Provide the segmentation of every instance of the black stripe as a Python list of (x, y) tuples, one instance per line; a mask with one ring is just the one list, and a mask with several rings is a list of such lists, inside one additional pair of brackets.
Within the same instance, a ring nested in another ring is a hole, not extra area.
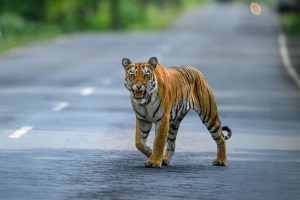
[(199, 106), (200, 109), (201, 107), (199, 97), (199, 92), (201, 91), (198, 91), (198, 86), (197, 85), (199, 84), (195, 83), (195, 87), (196, 95)]
[(175, 91), (175, 97), (174, 101), (178, 100), (177, 99), (177, 92), (178, 88), (176, 86)]
[(153, 103), (152, 102), (152, 106), (156, 101), (159, 93), (159, 89), (157, 89), (156, 97)]
[(158, 106), (154, 112), (153, 114), (153, 118), (154, 118), (159, 109), (161, 105), (162, 100), (161, 100)]
[(181, 112), (185, 111), (186, 109), (185, 110), (186, 106), (186, 102), (185, 104), (183, 100), (182, 108)]
[[(205, 123), (206, 113), (206, 108), (204, 111), (204, 115), (202, 119), (201, 119), (203, 123)], [(201, 117), (201, 116), (200, 115), (200, 117)]]
[(144, 106), (148, 105), (151, 101), (151, 97), (149, 97), (149, 99), (146, 104), (143, 104), (143, 106)]
[(180, 72), (180, 74), (184, 77), (185, 77), (184, 73), (180, 70), (183, 68), (177, 68), (178, 72)]
[(175, 133), (171, 132), (171, 130), (169, 130), (169, 133), (172, 135), (177, 135)]
[[(197, 93), (199, 94), (199, 92), (201, 92), (202, 88), (201, 79), (200, 72), (198, 73), (197, 74), (199, 78), (198, 82), (200, 86), (200, 91)], [(202, 109), (201, 102), (199, 98), (200, 98), (199, 95), (196, 97), (198, 97), (198, 99), (200, 110), (200, 112), (201, 110), (200, 115), (202, 114)], [(197, 89), (198, 91), (198, 87), (197, 85)]]
[(160, 120), (164, 117), (164, 113), (161, 117), (162, 118), (160, 118), (154, 123), (160, 122), (158, 121), (162, 121)]
[(200, 105), (200, 113), (198, 114), (202, 121), (202, 116), (201, 118), (202, 112), (202, 107)]
[(193, 80), (194, 76), (194, 70), (190, 67), (186, 67), (186, 68), (190, 74)]
[(145, 118), (147, 117), (141, 114), (133, 107), (135, 112), (140, 116), (143, 118)]
[(214, 133), (218, 132), (218, 131), (221, 127), (221, 125), (219, 125), (219, 126), (215, 128), (215, 130), (209, 132), (213, 134)]
[(219, 140), (221, 138), (221, 134), (220, 136), (214, 137), (212, 138), (215, 140)]
[[(190, 82), (192, 79), (191, 80), (189, 72), (184, 69), (184, 70), (187, 75), (187, 77), (185, 81), (186, 82), (186, 86), (189, 88), (185, 91), (187, 91), (186, 96), (187, 97), (191, 96), (190, 95), (191, 87)], [(191, 77), (193, 77), (192, 75)]]
[(142, 136), (143, 139), (146, 139), (147, 138), (149, 134), (145, 135), (147, 136)]
[(184, 70), (187, 75), (187, 81), (186, 85), (188, 86), (187, 95), (188, 98), (189, 94), (190, 89), (191, 91), (190, 80), (191, 82), (193, 78), (192, 73), (191, 75), (188, 69), (189, 68), (184, 67), (182, 69)]
[(218, 119), (218, 115), (216, 113), (216, 116), (211, 122), (209, 126), (209, 127), (206, 128), (210, 131), (213, 126), (214, 126), (217, 119)]
[(143, 134), (149, 134), (150, 130), (145, 130), (147, 131), (142, 130), (142, 128), (140, 128), (140, 132), (141, 130)]
[(180, 123), (182, 121), (185, 116), (186, 116), (188, 112), (187, 112), (181, 116), (180, 117), (178, 120)]
[(143, 122), (151, 124), (152, 123), (144, 119), (137, 118), (138, 120)]
[(157, 87), (156, 86), (156, 82), (154, 80), (153, 82), (153, 88)]
[(207, 90), (209, 98), (209, 114), (206, 120), (205, 121), (206, 124), (209, 120), (211, 115), (211, 96), (209, 91), (207, 87)]
[(178, 114), (178, 111), (176, 106), (174, 119), (176, 119), (176, 118)]
[(189, 70), (185, 67), (181, 68), (183, 69), (188, 77), (188, 81), (189, 80), (193, 79), (189, 77), (191, 76), (192, 77), (188, 71)]
[[(181, 73), (184, 78), (185, 79), (183, 79), (186, 85), (189, 85), (189, 81), (188, 83), (189, 78), (185, 70), (184, 69), (184, 67), (180, 67), (182, 68), (179, 68), (180, 73)], [(183, 71), (181, 71), (182, 69)]]
[(229, 139), (231, 137), (232, 133), (231, 129), (229, 127), (225, 126), (223, 126), (222, 129), (222, 131), (226, 131), (228, 133), (225, 137), (225, 140)]
[(175, 142), (174, 141), (176, 140), (176, 136), (174, 139), (172, 139), (168, 137), (167, 141)]
[(148, 98), (148, 102), (147, 100), (146, 104), (142, 105), (144, 106), (148, 105), (151, 101), (152, 96), (152, 92)]
[(170, 126), (173, 130), (177, 131), (175, 130), (178, 130), (178, 127), (174, 126), (176, 125), (170, 124)]

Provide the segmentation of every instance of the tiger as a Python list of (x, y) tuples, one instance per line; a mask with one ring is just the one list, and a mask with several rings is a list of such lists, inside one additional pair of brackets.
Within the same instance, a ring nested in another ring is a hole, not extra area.
[[(156, 57), (152, 57), (146, 62), (133, 63), (127, 58), (122, 58), (122, 64), (125, 70), (125, 78), (124, 85), (130, 92), (130, 99), (135, 115), (136, 120), (135, 141), (135, 147), (149, 159), (145, 163), (145, 167), (152, 168), (158, 168), (169, 165), (175, 150), (175, 144), (179, 125), (190, 109), (196, 111), (217, 145), (217, 153), (216, 157), (213, 161), (213, 165), (218, 166), (225, 166), (227, 161), (226, 158), (226, 146), (225, 141), (231, 137), (232, 132), (230, 128), (226, 126), (221, 126), (220, 118), (217, 109), (215, 98), (213, 93), (201, 72), (197, 68), (186, 66), (172, 67), (168, 68), (161, 64)], [(155, 124), (155, 134), (153, 150), (146, 144), (147, 139), (153, 124)], [(226, 137), (222, 131), (227, 131)]]

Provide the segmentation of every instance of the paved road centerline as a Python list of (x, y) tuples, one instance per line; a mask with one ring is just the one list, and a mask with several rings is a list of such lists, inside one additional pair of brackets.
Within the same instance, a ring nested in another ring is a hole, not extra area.
[(85, 88), (80, 91), (80, 94), (83, 96), (88, 96), (94, 93), (95, 91), (96, 90), (92, 87), (87, 87)]
[(52, 111), (57, 112), (59, 112), (64, 109), (68, 107), (69, 107), (70, 103), (69, 105), (69, 102), (61, 102), (59, 103), (52, 108)]
[(9, 135), (9, 138), (13, 139), (17, 139), (29, 132), (29, 131), (33, 129), (33, 127), (31, 126), (25, 126), (21, 128), (14, 132), (13, 134)]

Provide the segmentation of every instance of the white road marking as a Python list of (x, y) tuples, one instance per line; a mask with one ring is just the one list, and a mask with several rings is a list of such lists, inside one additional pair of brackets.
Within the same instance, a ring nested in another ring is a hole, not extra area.
[(67, 102), (61, 102), (59, 103), (52, 108), (52, 111), (57, 112), (59, 112), (64, 109), (68, 107), (69, 105), (69, 103)]
[(88, 96), (94, 93), (95, 91), (96, 90), (92, 87), (88, 87), (83, 89), (80, 91), (80, 94), (83, 96)]
[(294, 80), (298, 87), (300, 87), (300, 78), (296, 71), (295, 70), (290, 59), (287, 47), (286, 40), (287, 40), (285, 35), (282, 32), (278, 37), (279, 45), (279, 49), (282, 60), (282, 62), (289, 76)]
[(32, 129), (34, 128), (31, 126), (25, 126), (23, 127), (20, 129), (19, 129), (9, 136), (9, 138), (13, 139), (17, 139), (24, 135)]

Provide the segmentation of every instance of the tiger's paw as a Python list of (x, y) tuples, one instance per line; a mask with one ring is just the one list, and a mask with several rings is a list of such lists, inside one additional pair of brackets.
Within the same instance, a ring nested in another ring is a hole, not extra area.
[(226, 159), (223, 159), (219, 157), (218, 157), (213, 161), (213, 165), (216, 166), (226, 166)]
[(162, 160), (162, 166), (169, 166), (170, 163), (170, 159), (165, 156), (164, 156)]
[(149, 159), (146, 163), (145, 161), (145, 167), (148, 168), (161, 168), (162, 163), (160, 162), (156, 162)]
[(163, 159), (162, 164), (162, 166), (169, 166), (170, 162), (169, 160), (165, 159)]

